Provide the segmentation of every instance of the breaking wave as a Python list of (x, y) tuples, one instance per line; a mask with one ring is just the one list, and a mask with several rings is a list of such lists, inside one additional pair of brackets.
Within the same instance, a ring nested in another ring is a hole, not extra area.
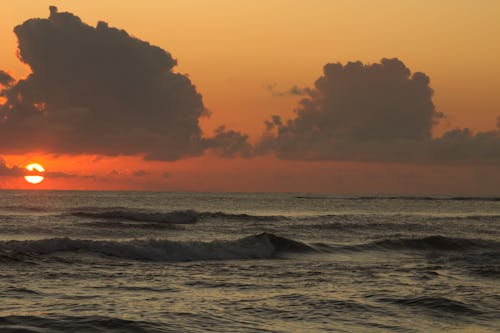
[(269, 259), (277, 256), (281, 253), (292, 252), (309, 252), (315, 250), (304, 243), (267, 233), (257, 234), (235, 240), (218, 240), (209, 242), (193, 241), (173, 241), (157, 239), (122, 241), (101, 241), (65, 238), (56, 238), (37, 240), (15, 241), (6, 241), (0, 242), (0, 253), (11, 253), (7, 258), (17, 258), (21, 255), (48, 255), (61, 252), (88, 252), (126, 259), (154, 261), (174, 261), (221, 260), (250, 259)]

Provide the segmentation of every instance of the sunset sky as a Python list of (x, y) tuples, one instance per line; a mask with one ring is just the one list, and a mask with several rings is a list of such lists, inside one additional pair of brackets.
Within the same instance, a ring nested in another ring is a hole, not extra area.
[[(0, 17), (0, 69), (13, 78), (0, 99), (0, 121), (0, 189), (66, 189), (200, 191), (279, 191), (384, 194), (461, 194), (490, 195), (500, 193), (500, 1), (386, 1), (278, 1), (58, 1), (3, 1)], [(20, 61), (15, 27), (32, 18), (49, 18), (49, 5), (58, 6), (50, 21), (75, 44), (59, 43), (53, 30), (27, 26), (22, 29), (25, 62), (37, 67), (30, 85), (18, 84), (32, 72), (32, 67)], [(41, 163), (47, 171), (46, 181), (36, 185), (26, 183), (19, 170), (31, 161)], [(133, 37), (167, 51), (178, 64), (167, 64), (170, 58), (109, 28), (123, 29)], [(29, 103), (35, 112), (47, 114), (48, 121), (34, 121), (23, 113)], [(83, 21), (75, 30), (69, 29), (64, 12), (72, 13)], [(92, 47), (116, 39), (116, 47), (93, 52)], [(104, 59), (122, 47), (126, 56)], [(82, 90), (89, 88), (89, 102), (82, 102)], [(156, 78), (158, 67), (172, 71)], [(168, 116), (156, 118), (157, 110), (167, 110)], [(116, 114), (92, 113), (116, 108)], [(71, 78), (65, 77), (65, 68), (71, 68)], [(106, 92), (107, 79), (114, 88)], [(141, 115), (143, 105), (150, 111)], [(131, 63), (140, 58), (136, 69)], [(349, 61), (363, 64), (348, 66)], [(82, 51), (73, 50), (84, 44)]]

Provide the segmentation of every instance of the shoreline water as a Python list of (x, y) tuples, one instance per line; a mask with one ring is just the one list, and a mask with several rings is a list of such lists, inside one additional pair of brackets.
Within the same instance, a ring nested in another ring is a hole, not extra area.
[(220, 332), (282, 332), (305, 331), (311, 332), (466, 331), (494, 332), (500, 324), (500, 250), (500, 202), (493, 200), (447, 200), (368, 198), (364, 196), (336, 199), (326, 196), (303, 199), (294, 194), (268, 194), (125, 192), (41, 192), (17, 191), (0, 195), (0, 331), (5, 332), (64, 332), (77, 330), (99, 332), (203, 332), (211, 329)]

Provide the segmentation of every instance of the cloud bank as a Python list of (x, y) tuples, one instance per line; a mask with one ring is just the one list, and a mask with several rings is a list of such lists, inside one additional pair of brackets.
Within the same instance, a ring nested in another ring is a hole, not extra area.
[(266, 132), (255, 148), (260, 153), (274, 152), (280, 159), (311, 160), (344, 160), (357, 161), (429, 163), (433, 162), (446, 163), (500, 163), (500, 129), (473, 134), (469, 129), (454, 129), (437, 138), (432, 138), (432, 129), (444, 115), (436, 110), (432, 100), (433, 92), (429, 84), (430, 80), (424, 73), (418, 72), (412, 73), (399, 59), (382, 59), (380, 63), (366, 64), (359, 62), (350, 62), (344, 65), (337, 63), (324, 65), (323, 74), (316, 82), (313, 89), (303, 89), (307, 96), (300, 101), (294, 118), (284, 121), (278, 114), (265, 122)]
[[(21, 153), (27, 151), (40, 151), (73, 154), (87, 153), (109, 155), (121, 155), (144, 154), (146, 159), (169, 160), (201, 155), (205, 149), (215, 148), (228, 152), (218, 144), (227, 144), (227, 140), (203, 137), (199, 124), (199, 118), (207, 114), (201, 96), (187, 76), (173, 71), (177, 61), (165, 50), (131, 36), (125, 31), (110, 27), (104, 22), (100, 22), (94, 27), (84, 24), (79, 17), (67, 12), (59, 12), (52, 5), (48, 19), (37, 18), (28, 20), (13, 29), (18, 39), (20, 60), (31, 66), (32, 73), (26, 78), (15, 83), (6, 72), (0, 71), (0, 84), (6, 87), (1, 92), (6, 101), (0, 108), (0, 150), (5, 153)], [(226, 134), (226, 139), (242, 139), (238, 132), (231, 131)], [(238, 154), (233, 143), (229, 141), (231, 153)]]
[[(174, 72), (177, 61), (166, 51), (101, 22), (94, 27), (86, 24), (77, 16), (50, 6), (50, 17), (29, 19), (13, 29), (18, 39), (20, 60), (30, 66), (32, 72), (27, 78), (16, 81), (5, 71), (0, 71), (0, 152), (13, 154), (34, 151), (60, 154), (143, 155), (146, 160), (172, 160), (201, 155), (208, 149), (223, 157), (249, 157), (270, 153), (287, 160), (329, 160), (408, 163), (465, 163), (498, 164), (500, 160), (500, 116), (497, 120), (497, 130), (475, 133), (467, 129), (454, 129), (437, 138), (432, 136), (433, 128), (445, 115), (437, 111), (433, 103), (429, 77), (420, 72), (413, 73), (399, 59), (382, 59), (380, 63), (368, 64), (357, 62), (327, 64), (312, 88), (293, 87), (283, 92), (275, 92), (273, 84), (267, 87), (275, 96), (303, 95), (292, 119), (283, 119), (277, 114), (265, 121), (266, 131), (253, 147), (246, 134), (220, 126), (211, 137), (204, 136), (199, 124), (199, 118), (208, 115), (202, 97), (186, 75)], [(10, 172), (3, 162), (2, 173)]]

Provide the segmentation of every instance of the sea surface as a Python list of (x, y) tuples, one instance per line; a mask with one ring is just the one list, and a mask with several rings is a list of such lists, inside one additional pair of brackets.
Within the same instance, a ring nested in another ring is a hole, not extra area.
[(47, 191), (0, 191), (0, 332), (352, 332), (500, 332), (500, 197), (452, 197), (346, 196), (290, 193), (280, 194)]

